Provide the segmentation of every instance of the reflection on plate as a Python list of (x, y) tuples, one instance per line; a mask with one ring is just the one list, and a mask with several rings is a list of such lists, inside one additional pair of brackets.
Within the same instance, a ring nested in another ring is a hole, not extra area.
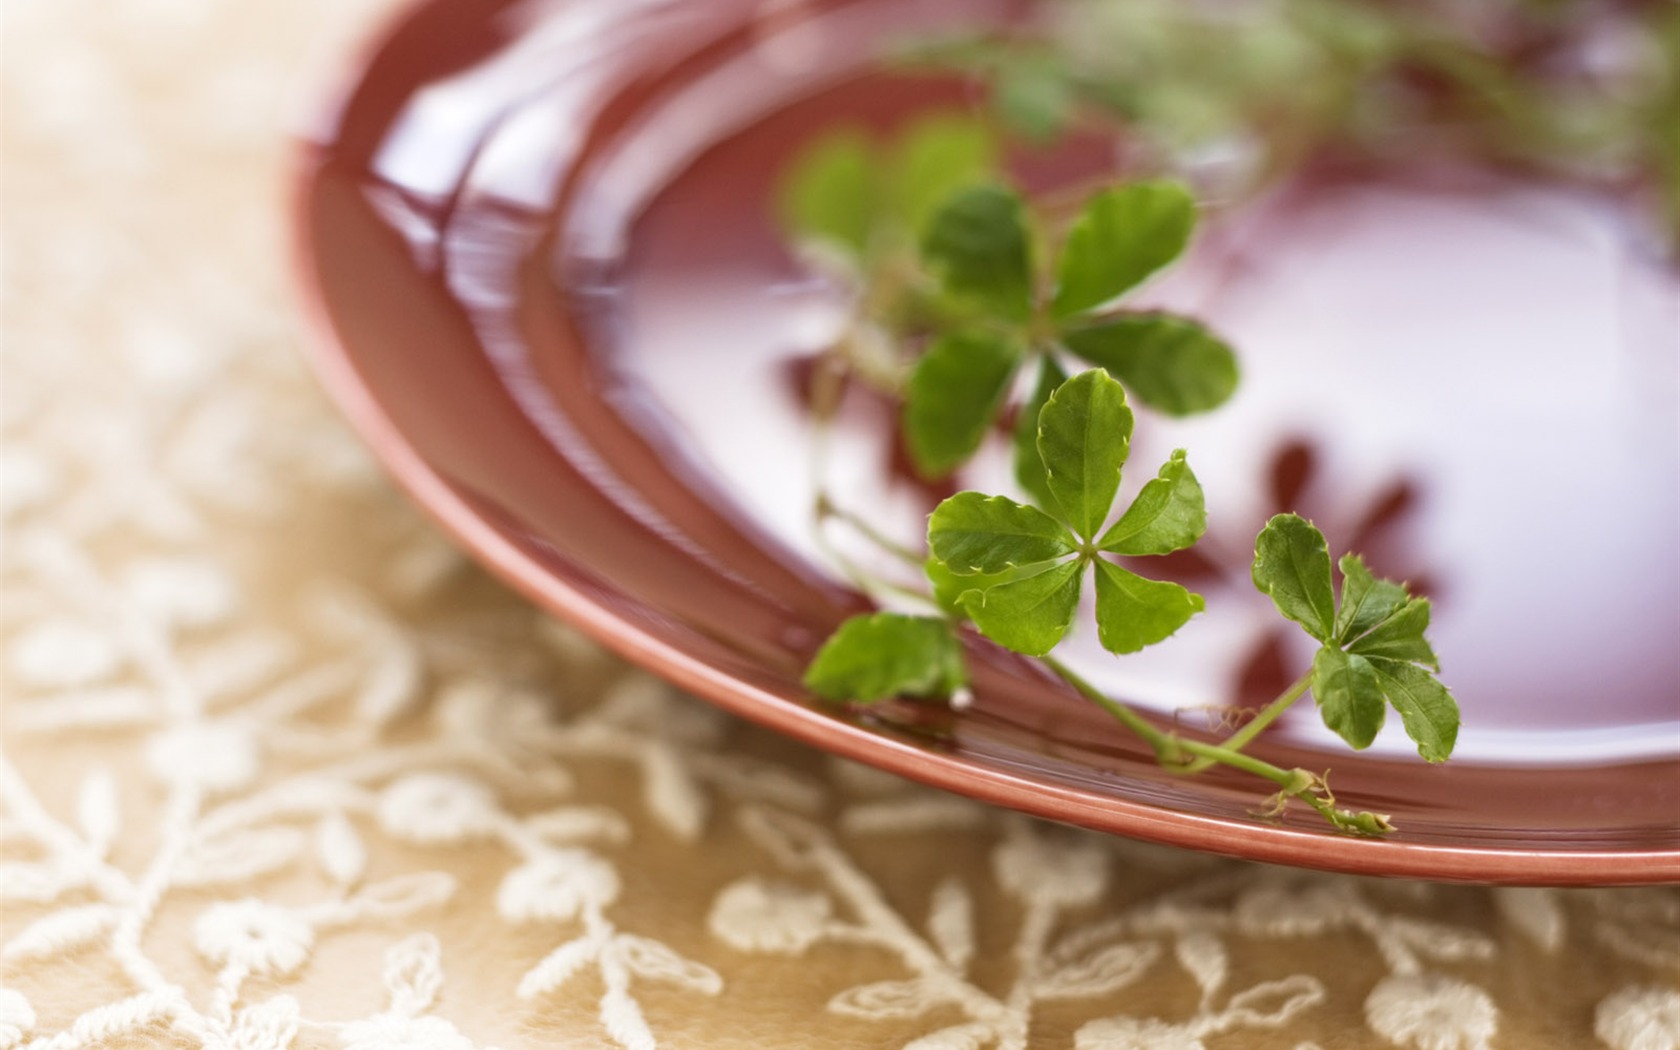
[[(1301, 658), (1266, 630), (1246, 581), (1246, 538), (1272, 509), (1293, 504), (1390, 573), (1424, 579), (1439, 600), (1437, 640), (1467, 720), (1457, 759), (1430, 769), (1397, 746), (1350, 754), (1305, 718), (1280, 726), (1267, 755), (1285, 766), (1331, 767), (1343, 802), (1392, 813), (1403, 832), (1383, 842), (1334, 837), (1306, 821), (1256, 822), (1254, 785), (1235, 777), (1176, 778), (1161, 771), (1142, 747), (1027, 662), (976, 646), (976, 704), (960, 713), (903, 702), (852, 714), (814, 705), (797, 684), (802, 666), (835, 623), (864, 606), (812, 552), (807, 521), (811, 483), (793, 374), (833, 320), (836, 303), (788, 257), (764, 206), (777, 165), (819, 129), (845, 120), (884, 126), (963, 98), (959, 84), (871, 71), (869, 56), (905, 32), (1012, 17), (1013, 3), (833, 2), (756, 20), (747, 0), (700, 5), (654, 0), (612, 5), (430, 0), (410, 10), (368, 57), (359, 82), (306, 149), (297, 194), (302, 279), (319, 327), (315, 359), (328, 386), (401, 482), (473, 553), (536, 601), (699, 695), (820, 747), (1003, 805), (1118, 833), (1270, 861), (1380, 874), (1555, 883), (1680, 880), (1680, 479), (1676, 378), (1680, 304), (1673, 272), (1639, 256), (1614, 205), (1579, 189), (1518, 184), (1484, 172), (1441, 167), (1293, 186), (1211, 227), (1185, 271), (1150, 294), (1218, 321), (1245, 356), (1244, 391), (1218, 418), (1138, 428), (1196, 453), (1215, 521), (1202, 557), (1176, 567), (1219, 609), (1145, 660), (1084, 656), (1110, 687), (1169, 720), (1198, 704), (1237, 700)], [(930, 495), (887, 471), (878, 406), (858, 403), (836, 467), (843, 492), (886, 503), (913, 535)], [(1576, 550), (1579, 516), (1612, 505), (1625, 529), (1614, 551)]]

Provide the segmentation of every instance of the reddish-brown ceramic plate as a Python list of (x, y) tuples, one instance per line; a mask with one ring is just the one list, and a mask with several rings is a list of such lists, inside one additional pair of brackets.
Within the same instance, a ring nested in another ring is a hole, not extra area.
[[(313, 358), (327, 387), (403, 486), (469, 551), (536, 602), (687, 690), (818, 747), (1000, 805), (1119, 834), (1266, 861), (1372, 874), (1523, 883), (1639, 883), (1680, 877), (1680, 459), (1675, 398), (1680, 316), (1673, 270), (1648, 255), (1621, 209), (1591, 192), (1448, 168), (1297, 186), (1212, 223), (1183, 276), (1154, 294), (1212, 317), (1244, 351), (1245, 388), (1217, 422), (1140, 421), (1161, 448), (1188, 443), (1213, 502), (1206, 556), (1173, 568), (1208, 595), (1210, 613), (1158, 653), (1134, 663), (1086, 660), (1116, 691), (1192, 728), (1196, 703), (1240, 699), (1299, 660), (1245, 583), (1245, 536), (1276, 506), (1295, 505), (1391, 571), (1426, 581), (1437, 600), (1439, 649), (1466, 714), (1458, 758), (1429, 768), (1393, 739), (1358, 755), (1333, 744), (1306, 710), (1264, 744), (1274, 762), (1333, 770), (1344, 803), (1389, 812), (1402, 831), (1384, 841), (1338, 837), (1295, 815), (1271, 824), (1248, 815), (1260, 791), (1237, 776), (1169, 777), (1125, 734), (1029, 664), (975, 645), (976, 702), (959, 713), (906, 703), (852, 712), (819, 705), (798, 685), (802, 668), (830, 628), (865, 605), (815, 553), (803, 515), (812, 491), (794, 376), (836, 308), (781, 244), (767, 207), (777, 166), (821, 129), (844, 121), (885, 129), (921, 111), (963, 103), (961, 84), (879, 71), (881, 46), (906, 34), (1021, 18), (1008, 0), (678, 3), (673, 0), (423, 0), (388, 29), (303, 148), (295, 199), (301, 284), (314, 325)], [(913, 524), (930, 494), (893, 478), (874, 406), (860, 404), (833, 470)], [(1586, 519), (1614, 521), (1616, 544), (1582, 544)]]

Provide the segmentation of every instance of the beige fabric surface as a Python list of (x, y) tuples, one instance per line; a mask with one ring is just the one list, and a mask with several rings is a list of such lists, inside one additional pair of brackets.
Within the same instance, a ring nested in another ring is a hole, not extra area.
[(304, 372), (287, 285), (283, 200), (288, 117), (386, 2), (175, 0), (9, 0), (4, 23), (4, 601), (0, 605), (0, 849), (0, 1047), (153, 1046), (454, 1050), (469, 1047), (1075, 1047), (1093, 1050), (1412, 1047), (1421, 1050), (1680, 1047), (1680, 892), (1674, 890), (1499, 890), (1304, 874), (1066, 831), (909, 785), (769, 736), (626, 668), (538, 614), (452, 550), (386, 482)]

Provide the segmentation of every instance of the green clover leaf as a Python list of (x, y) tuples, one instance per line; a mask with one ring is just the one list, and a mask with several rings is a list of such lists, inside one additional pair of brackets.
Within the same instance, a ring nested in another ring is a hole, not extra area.
[(945, 499), (931, 515), (928, 536), (931, 555), (953, 572), (962, 575), (999, 573), (1016, 567), (1041, 563), (1073, 552), (1079, 544), (1065, 526), (1045, 512), (1004, 497), (969, 491)]
[(943, 478), (973, 455), (1002, 404), (1023, 353), (1013, 338), (991, 333), (975, 332), (947, 335), (935, 340), (918, 360), (907, 382), (901, 423), (909, 454), (916, 471), (926, 478)]
[(947, 696), (969, 681), (962, 649), (949, 624), (942, 619), (890, 613), (876, 613), (850, 617), (827, 640), (808, 667), (803, 679), (806, 686), (826, 700), (871, 703), (894, 696)]
[(1331, 642), (1335, 615), (1335, 599), (1327, 544), (1321, 531), (1293, 513), (1273, 517), (1257, 538), (1251, 577), (1257, 589), (1271, 597), (1280, 613), (1299, 624), (1317, 640)]
[(818, 242), (846, 254), (858, 265), (874, 263), (882, 252), (913, 245), (934, 208), (957, 188), (982, 181), (996, 168), (997, 145), (984, 123), (962, 114), (935, 113), (909, 124), (891, 142), (883, 143), (861, 128), (843, 128), (821, 137), (794, 158), (778, 185), (776, 208), (781, 227), (795, 240)]
[(1132, 418), (1121, 385), (1099, 368), (1071, 378), (1054, 390), (1038, 413), (1037, 445), (1052, 513), (1002, 497), (965, 492), (943, 501), (930, 518), (928, 540), (933, 559), (928, 575), (941, 599), (965, 612), (983, 634), (1007, 648), (1030, 655), (1045, 655), (1061, 641), (1072, 624), (1087, 567), (1096, 573), (1098, 640), (1113, 653), (1132, 652), (1168, 637), (1204, 606), (1203, 599), (1175, 583), (1147, 580), (1105, 559), (1104, 552), (1135, 554), (1165, 553), (1192, 544), (1206, 526), (1202, 493), (1179, 450), (1098, 543), (1094, 538), (1110, 515), (1129, 447)]
[(868, 257), (875, 202), (875, 157), (872, 143), (861, 130), (845, 129), (826, 136), (796, 158), (781, 182), (776, 206), (782, 227), (800, 239), (822, 242), (849, 253), (856, 261)]
[(1101, 191), (1090, 198), (1071, 228), (1057, 266), (1057, 284), (1052, 303), (1053, 315), (1062, 320), (1092, 310), (1119, 297), (1180, 256), (1187, 246), (1196, 221), (1196, 203), (1187, 188), (1174, 182), (1138, 182)]
[[(1174, 416), (1206, 411), (1229, 398), (1239, 378), (1235, 358), (1227, 345), (1194, 320), (1163, 313), (1092, 314), (1181, 254), (1195, 223), (1194, 203), (1187, 189), (1174, 183), (1137, 183), (1098, 193), (1087, 203), (1059, 253), (1054, 291), (1044, 288), (1034, 265), (1034, 227), (1021, 196), (1005, 186), (953, 180), (944, 196), (933, 204), (931, 176), (903, 174), (900, 181), (917, 187), (907, 211), (925, 210), (920, 261), (938, 286), (920, 319), (931, 335), (905, 387), (903, 427), (913, 467), (925, 478), (944, 477), (971, 458), (984, 438), (988, 423), (1005, 412), (1018, 363), (1031, 351), (1043, 361), (1033, 396), (1022, 408), (1015, 432), (1015, 470), (1026, 491), (1047, 510), (1059, 497), (1038, 453), (1039, 410), (1066, 376), (1055, 357), (1065, 351), (1106, 369), (1142, 402)], [(917, 173), (944, 154), (975, 161), (984, 151), (960, 124), (941, 130), (936, 125), (911, 144)], [(1089, 515), (1107, 510), (1101, 492), (1091, 492), (1079, 512), (1067, 511), (1075, 526), (1090, 527)]]
[(1076, 97), (1062, 64), (1051, 56), (1024, 56), (997, 69), (993, 78), (992, 92), (994, 105), (1005, 124), (1028, 141), (1044, 144), (1062, 133), (1073, 120)]
[(1449, 690), (1427, 669), (1402, 661), (1373, 657), (1369, 660), (1375, 670), (1384, 695), (1401, 716), (1406, 733), (1417, 745), (1420, 756), (1430, 763), (1444, 762), (1453, 752), (1460, 723), (1459, 709)]
[(1238, 385), (1239, 374), (1235, 356), (1229, 347), (1196, 321), (1163, 312), (1119, 314), (1087, 327), (1064, 329), (1060, 340), (1073, 354), (1118, 376), (1139, 400), (1172, 416), (1183, 416), (1210, 410), (1226, 402)]
[(961, 607), (984, 635), (1006, 648), (1030, 655), (1044, 655), (1058, 644), (1071, 626), (1079, 601), (1083, 564), (1079, 559), (1045, 565), (1043, 570), (1015, 581), (999, 584), (984, 590), (967, 590), (959, 600)]
[(1120, 654), (1135, 652), (1169, 637), (1206, 606), (1203, 598), (1176, 583), (1145, 579), (1101, 558), (1092, 558), (1096, 571), (1097, 619), (1100, 643), (1110, 652)]
[(949, 294), (972, 300), (994, 316), (1007, 321), (1025, 323), (1033, 311), (1034, 289), (1031, 243), (1024, 202), (1016, 192), (996, 184), (965, 187), (947, 197), (929, 218), (922, 235), (922, 256)]
[(1188, 464), (1185, 451), (1179, 448), (1160, 469), (1156, 478), (1147, 482), (1129, 508), (1097, 542), (1100, 549), (1122, 555), (1161, 555), (1184, 549), (1194, 544), (1205, 531), (1207, 523), (1203, 490)]
[(1139, 401), (1172, 415), (1186, 415), (1215, 408), (1230, 397), (1238, 381), (1237, 363), (1230, 347), (1192, 319), (1159, 312), (1095, 314), (1181, 256), (1196, 225), (1196, 203), (1186, 187), (1171, 182), (1140, 182), (1104, 190), (1090, 198), (1068, 234), (1056, 267), (1057, 281), (1050, 305), (1060, 346), (1117, 376)]
[(899, 137), (882, 167), (892, 174), (891, 192), (894, 216), (911, 232), (921, 231), (936, 208), (957, 189), (984, 180), (997, 166), (997, 145), (990, 131), (980, 122), (964, 114), (932, 114), (911, 124)]
[(1339, 561), (1343, 577), (1339, 608), (1336, 601), (1327, 544), (1319, 529), (1294, 514), (1274, 516), (1257, 538), (1252, 573), (1256, 588), (1271, 597), (1278, 610), (1322, 643), (1314, 659), (1310, 686), (1325, 724), (1356, 749), (1369, 746), (1384, 721), (1385, 704), (1399, 712), (1404, 729), (1426, 762), (1442, 762), (1451, 755), (1461, 721), (1457, 702), (1435, 676), (1439, 662), (1424, 634), (1431, 618), (1429, 601), (1410, 596), (1403, 584), (1374, 578), (1359, 558), (1350, 554)]
[(1424, 599), (1411, 598), (1390, 613), (1370, 629), (1347, 643), (1347, 651), (1371, 657), (1379, 657), (1419, 664), (1433, 670), (1439, 670), (1438, 658), (1424, 636), (1430, 621), (1430, 603)]
[(1088, 370), (1058, 387), (1040, 412), (1037, 445), (1045, 470), (1046, 484), (1065, 521), (1082, 540), (1092, 539), (1106, 518), (1118, 489), (1122, 468), (1128, 456), (1133, 417), (1121, 385), (1101, 370)]
[(1385, 720), (1386, 707), (1375, 669), (1367, 658), (1349, 654), (1338, 648), (1326, 646), (1319, 649), (1314, 658), (1312, 687), (1325, 724), (1355, 748), (1369, 747)]
[(1375, 578), (1356, 554), (1345, 554), (1338, 564), (1343, 576), (1342, 602), (1334, 626), (1335, 637), (1339, 643), (1345, 643), (1363, 634), (1389, 616), (1408, 600), (1406, 589), (1399, 584)]

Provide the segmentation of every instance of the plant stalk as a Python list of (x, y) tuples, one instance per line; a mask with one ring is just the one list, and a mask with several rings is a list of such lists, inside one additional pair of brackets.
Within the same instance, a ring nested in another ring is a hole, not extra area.
[[(1047, 655), (1039, 658), (1041, 662), (1087, 699), (1098, 705), (1148, 744), (1163, 767), (1171, 772), (1185, 774), (1223, 764), (1273, 782), (1280, 787), (1280, 797), (1295, 797), (1303, 800), (1335, 827), (1342, 830), (1353, 829), (1359, 816), (1339, 809), (1315, 789), (1322, 781), (1298, 770), (1288, 770), (1234, 749), (1229, 742), (1214, 744), (1180, 738), (1175, 734), (1162, 732), (1126, 705), (1109, 697), (1057, 658)], [(1307, 678), (1294, 684), (1269, 705), (1255, 721), (1265, 718), (1265, 722), (1244, 727), (1246, 734), (1237, 746), (1246, 743), (1307, 691)], [(1186, 761), (1186, 755), (1194, 757), (1194, 761)]]
[[(1253, 719), (1226, 738), (1219, 746), (1234, 753), (1238, 752), (1268, 727), (1308, 691), (1312, 679), (1309, 672), (1296, 681), (1264, 708)], [(1181, 771), (1187, 773), (1197, 773), (1211, 767), (1218, 760), (1202, 757), (1186, 765)]]

